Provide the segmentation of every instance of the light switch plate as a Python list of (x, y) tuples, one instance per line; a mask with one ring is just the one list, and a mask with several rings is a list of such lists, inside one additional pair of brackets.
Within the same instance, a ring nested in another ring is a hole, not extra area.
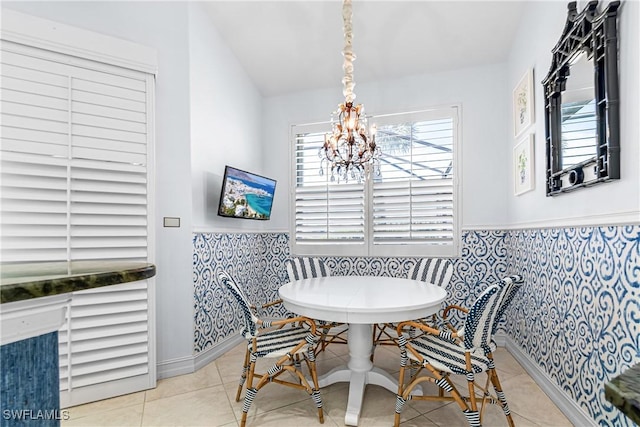
[(180, 218), (178, 217), (164, 217), (164, 227), (180, 227)]

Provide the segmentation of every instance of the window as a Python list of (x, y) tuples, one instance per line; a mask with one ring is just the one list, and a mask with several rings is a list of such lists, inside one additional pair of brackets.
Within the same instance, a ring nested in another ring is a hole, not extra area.
[(457, 165), (459, 154), (459, 106), (433, 110), (371, 117), (377, 128), (376, 139), (382, 150), (381, 165), (381, 176), (371, 178), (362, 183), (332, 181), (327, 170), (320, 170), (321, 159), (318, 154), (329, 127), (328, 123), (292, 126), (292, 138), (294, 142), (291, 208), (292, 212), (291, 241), (293, 254), (304, 255), (397, 256), (458, 256), (459, 238), (459, 213), (457, 208), (459, 172)]

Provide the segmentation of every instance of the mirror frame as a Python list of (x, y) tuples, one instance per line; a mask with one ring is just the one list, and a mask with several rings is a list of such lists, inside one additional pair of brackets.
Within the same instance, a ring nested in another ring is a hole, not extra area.
[[(543, 82), (545, 101), (546, 180), (546, 196), (552, 196), (595, 184), (620, 178), (619, 111), (617, 24), (619, 1), (610, 2), (602, 13), (597, 12), (598, 0), (589, 2), (581, 13), (577, 13), (575, 1), (568, 3), (568, 15), (561, 37), (552, 51), (552, 60), (549, 72)], [(562, 169), (561, 100), (569, 74), (572, 60), (584, 52), (594, 65), (594, 96), (596, 104), (596, 138), (593, 157), (567, 168)], [(593, 173), (583, 173), (589, 168), (593, 168)]]

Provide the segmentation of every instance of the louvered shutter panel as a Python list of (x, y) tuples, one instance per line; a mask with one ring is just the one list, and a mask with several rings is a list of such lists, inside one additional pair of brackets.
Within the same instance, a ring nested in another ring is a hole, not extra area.
[[(71, 317), (70, 322), (72, 355), (70, 359), (68, 351), (61, 354), (61, 366), (66, 373), (72, 373), (70, 388), (74, 389), (126, 378), (147, 374), (149, 361), (147, 293), (146, 283), (142, 281), (75, 293), (71, 305)], [(61, 384), (68, 385), (69, 375), (61, 375)], [(66, 339), (61, 341), (61, 346), (67, 347), (70, 342)]]
[(4, 50), (7, 43), (3, 42), (0, 94), (2, 101), (1, 130), (2, 228), (2, 262), (41, 261), (67, 261), (67, 186), (68, 164), (67, 111), (69, 107), (67, 77), (30, 68), (23, 56)]
[(333, 245), (335, 252), (346, 251), (352, 254), (365, 254), (365, 198), (364, 183), (332, 181), (325, 167), (321, 174), (320, 169), (321, 162), (318, 151), (322, 144), (325, 133), (317, 131), (323, 127), (316, 126), (293, 126), (295, 146), (295, 186), (293, 195), (294, 237), (292, 243), (295, 254), (320, 254), (326, 252), (326, 245)]
[(145, 81), (100, 73), (94, 76), (86, 76), (94, 80), (72, 79), (71, 100), (71, 166), (70, 170), (71, 258), (75, 260), (100, 259), (147, 260), (147, 187), (146, 100)]
[[(148, 248), (149, 228), (149, 104), (153, 94), (153, 77), (147, 74), (32, 48), (2, 40), (2, 102), (1, 151), (2, 161), (2, 262), (105, 260), (151, 261)], [(155, 384), (155, 373), (150, 367), (154, 356), (150, 344), (149, 292), (147, 280), (74, 293), (67, 323), (59, 332), (61, 405), (65, 407), (148, 388)]]
[(378, 124), (377, 141), (383, 152), (381, 160), (381, 176), (374, 179), (372, 194), (372, 254), (379, 255), (405, 250), (404, 255), (416, 255), (415, 247), (420, 246), (420, 255), (453, 255), (454, 243), (457, 233), (454, 203), (455, 186), (454, 177), (456, 172), (454, 157), (456, 130), (455, 110), (445, 110), (431, 113), (424, 117), (400, 123), (394, 123), (395, 117)]

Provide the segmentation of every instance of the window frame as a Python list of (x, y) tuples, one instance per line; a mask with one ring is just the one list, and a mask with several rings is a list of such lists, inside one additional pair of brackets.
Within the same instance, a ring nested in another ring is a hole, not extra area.
[(289, 220), (290, 248), (292, 255), (378, 257), (399, 256), (460, 257), (461, 239), (461, 224), (462, 208), (460, 183), (462, 179), (461, 155), (462, 125), (461, 119), (462, 109), (460, 104), (450, 104), (443, 106), (406, 112), (370, 116), (369, 120), (380, 128), (385, 125), (430, 120), (446, 117), (453, 119), (452, 129), (453, 163), (453, 215), (452, 228), (453, 240), (451, 244), (440, 245), (432, 243), (379, 244), (374, 242), (373, 221), (373, 203), (374, 191), (373, 180), (367, 179), (364, 184), (364, 243), (354, 243), (331, 241), (323, 241), (300, 243), (296, 241), (296, 190), (297, 180), (296, 135), (302, 133), (324, 133), (330, 130), (330, 121), (304, 124), (295, 124), (290, 126), (290, 166), (289, 207), (290, 216)]

